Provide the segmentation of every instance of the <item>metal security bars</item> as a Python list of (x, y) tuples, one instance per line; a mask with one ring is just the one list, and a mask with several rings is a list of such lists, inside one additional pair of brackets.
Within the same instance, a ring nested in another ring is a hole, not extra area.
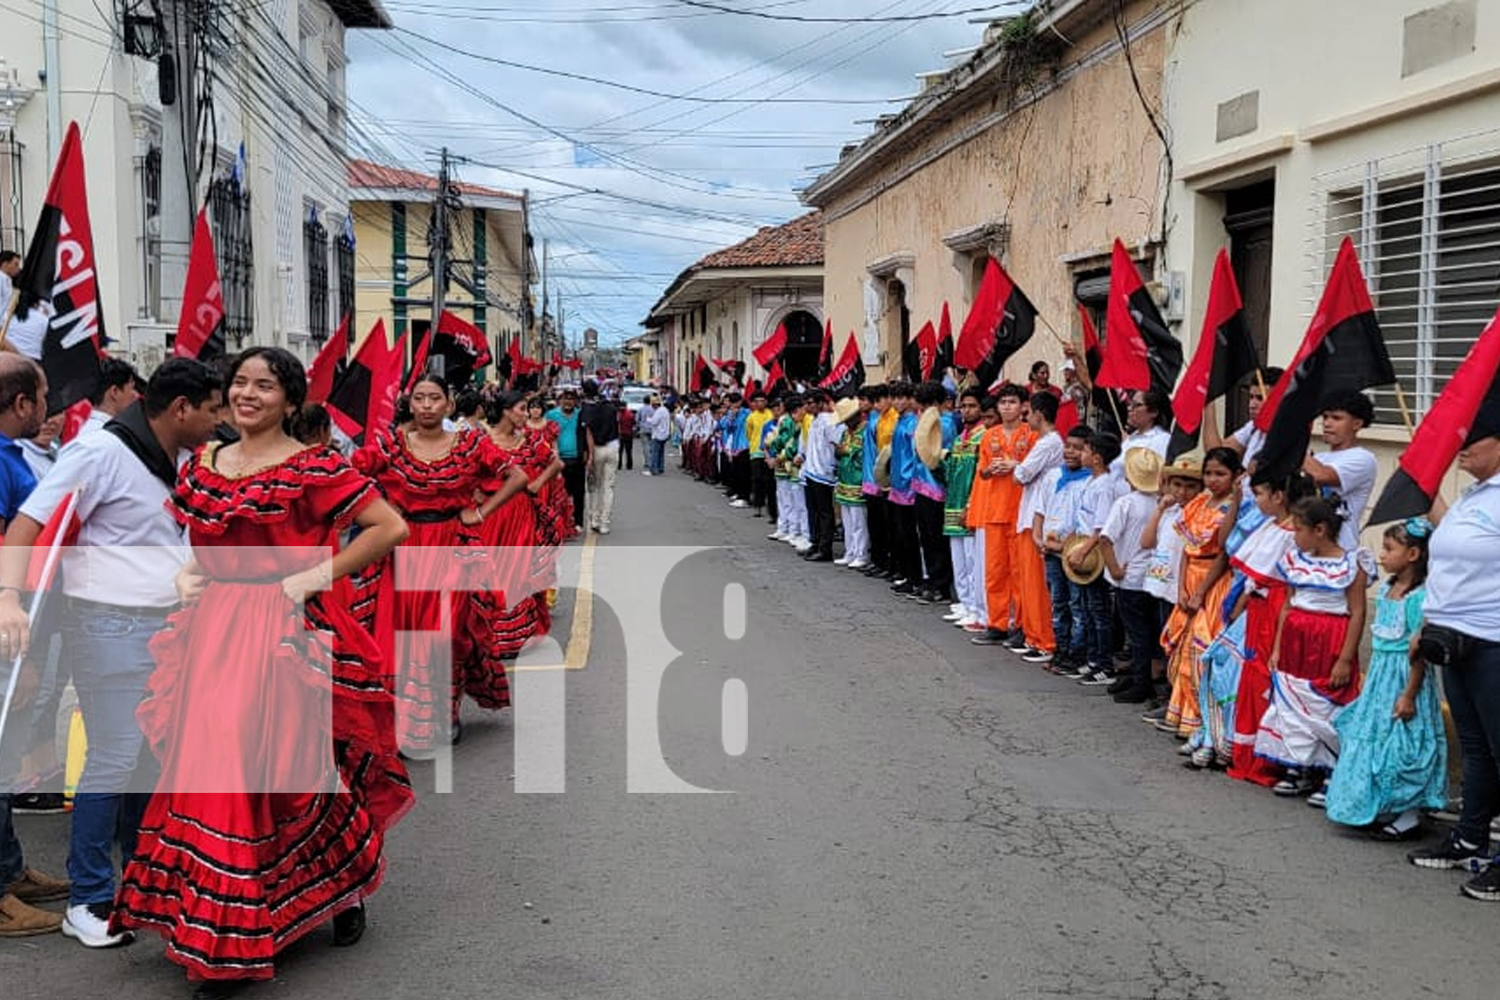
[[(1313, 229), (1309, 239), (1309, 316), (1315, 305), (1339, 243), (1346, 235), (1355, 242), (1395, 369), (1416, 420), (1430, 407), (1500, 303), (1500, 131), (1432, 144), (1316, 178)], [(1384, 389), (1374, 392), (1380, 423), (1399, 427), (1403, 419), (1393, 390)]]
[(209, 203), (225, 314), (223, 322), (227, 342), (237, 351), (254, 330), (254, 264), (251, 228), (251, 196), (233, 176), (214, 180), (209, 189)]
[(337, 322), (342, 323), (347, 321), (349, 325), (349, 336), (352, 340), (355, 334), (356, 279), (355, 274), (355, 251), (356, 245), (351, 225), (346, 222), (344, 230), (339, 236), (335, 245), (338, 299)]
[(328, 231), (317, 218), (314, 209), (308, 215), (303, 228), (308, 300), (307, 331), (312, 342), (321, 346), (329, 337), (329, 248)]

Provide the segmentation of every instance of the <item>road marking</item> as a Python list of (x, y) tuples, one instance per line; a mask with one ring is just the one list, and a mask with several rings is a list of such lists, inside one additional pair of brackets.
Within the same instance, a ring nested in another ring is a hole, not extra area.
[(562, 663), (511, 665), (510, 670), (529, 672), (536, 671), (585, 670), (591, 647), (593, 620), (594, 558), (598, 535), (589, 532), (581, 549), (570, 632)]

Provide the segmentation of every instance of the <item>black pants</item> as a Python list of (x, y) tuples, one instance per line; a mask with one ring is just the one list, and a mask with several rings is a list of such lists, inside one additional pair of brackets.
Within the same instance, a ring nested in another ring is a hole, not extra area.
[(923, 583), (921, 550), (918, 536), (916, 507), (889, 501), (887, 508), (889, 515), (887, 522), (893, 567), (899, 576), (915, 586)]
[(944, 503), (924, 496), (917, 496), (915, 508), (917, 528), (928, 586), (947, 596), (951, 595), (953, 581), (952, 577), (951, 546), (943, 532), (944, 522)]
[(620, 439), (620, 468), (627, 470), (633, 470), (633, 436), (627, 435), (623, 435)]
[(805, 487), (813, 548), (820, 557), (832, 558), (835, 526), (834, 495), (834, 486), (807, 480)]
[(893, 568), (890, 544), (890, 506), (885, 494), (875, 495), (866, 494), (867, 523), (870, 543), (870, 560), (875, 566), (885, 571)]
[(564, 459), (564, 467), (562, 475), (566, 488), (573, 502), (575, 526), (582, 528), (585, 512), (585, 494), (586, 472), (584, 463), (581, 458)]
[(751, 463), (748, 450), (734, 454), (731, 458), (731, 479), (730, 484), (733, 497), (749, 503), (751, 496)]
[(751, 479), (750, 502), (753, 508), (758, 511), (769, 506), (773, 519), (777, 514), (775, 499), (774, 474), (763, 458), (752, 458), (750, 472)]
[(1159, 638), (1163, 624), (1160, 615), (1161, 603), (1152, 595), (1146, 592), (1119, 588), (1117, 592), (1118, 618), (1123, 624), (1129, 638), (1131, 657), (1130, 671), (1136, 686), (1143, 690), (1150, 690), (1152, 683), (1152, 662), (1162, 656)]

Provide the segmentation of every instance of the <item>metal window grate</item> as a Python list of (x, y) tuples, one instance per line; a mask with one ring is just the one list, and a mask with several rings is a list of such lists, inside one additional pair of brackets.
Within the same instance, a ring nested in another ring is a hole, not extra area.
[[(1500, 130), (1439, 142), (1316, 177), (1308, 253), (1307, 315), (1311, 317), (1339, 243), (1346, 235), (1355, 242), (1394, 366), (1415, 420), (1428, 410), (1500, 303)], [(1394, 390), (1383, 388), (1373, 392), (1380, 422), (1400, 427), (1402, 418)]]
[(23, 146), (15, 137), (13, 130), (6, 130), (0, 137), (0, 248), (24, 254), (25, 250), (25, 230), (22, 156)]
[(314, 214), (310, 214), (303, 226), (305, 261), (306, 265), (308, 305), (307, 328), (310, 339), (319, 346), (326, 341), (329, 335), (329, 246), (328, 231)]
[(209, 202), (225, 313), (223, 323), (227, 341), (238, 351), (253, 331), (254, 317), (254, 266), (251, 223), (251, 196), (232, 176), (214, 180), (210, 187)]
[(340, 235), (336, 242), (337, 286), (338, 290), (338, 323), (349, 323), (349, 337), (353, 339), (355, 326), (356, 287), (355, 264), (355, 239), (346, 225), (346, 231)]

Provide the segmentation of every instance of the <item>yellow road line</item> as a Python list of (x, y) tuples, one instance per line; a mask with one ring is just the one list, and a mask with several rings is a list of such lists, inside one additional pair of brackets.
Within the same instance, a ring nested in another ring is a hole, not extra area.
[(513, 665), (511, 671), (536, 671), (581, 670), (586, 668), (591, 646), (593, 622), (593, 590), (595, 550), (598, 534), (588, 533), (581, 550), (570, 632), (562, 663)]

